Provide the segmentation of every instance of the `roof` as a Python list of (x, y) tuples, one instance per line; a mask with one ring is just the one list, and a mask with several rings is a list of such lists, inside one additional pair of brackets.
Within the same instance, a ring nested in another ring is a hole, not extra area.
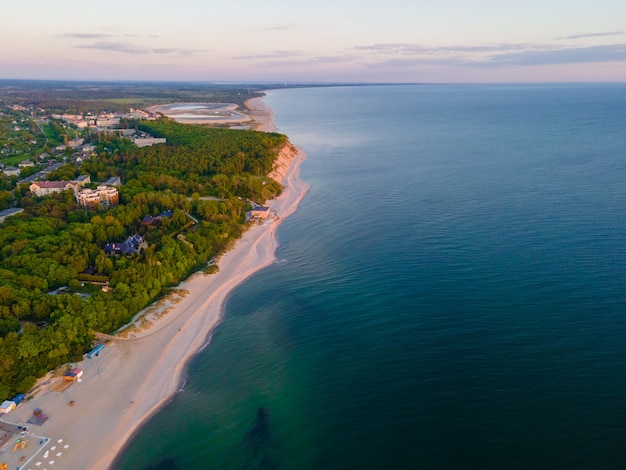
[(136, 234), (128, 237), (124, 242), (118, 243), (109, 243), (105, 245), (104, 249), (106, 253), (110, 253), (119, 254), (123, 252), (127, 254), (135, 253), (139, 253), (142, 248), (147, 245), (141, 246), (145, 243), (143, 239), (140, 235)]
[(117, 176), (113, 177), (111, 177), (102, 183), (102, 185), (113, 185), (113, 186), (117, 185), (121, 185), (121, 178)]
[(50, 189), (55, 188), (65, 188), (68, 183), (67, 181), (38, 181), (33, 183), (33, 184), (38, 186), (41, 188), (46, 188)]

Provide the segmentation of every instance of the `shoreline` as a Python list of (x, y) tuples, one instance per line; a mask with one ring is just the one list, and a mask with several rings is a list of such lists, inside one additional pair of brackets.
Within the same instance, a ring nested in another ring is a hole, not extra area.
[[(49, 463), (49, 451), (56, 452), (53, 465), (58, 470), (82, 468), (97, 469), (110, 469), (131, 439), (149, 419), (184, 389), (189, 362), (210, 344), (214, 330), (223, 321), (225, 302), (231, 292), (252, 275), (275, 262), (275, 253), (278, 246), (276, 231), (282, 220), (293, 213), (310, 187), (299, 178), (299, 166), (306, 156), (302, 150), (289, 144), (278, 156), (271, 176), (279, 180), (286, 187), (280, 196), (267, 202), (279, 217), (252, 226), (218, 260), (219, 272), (209, 275), (195, 273), (182, 283), (165, 299), (148, 308), (149, 325), (133, 333), (130, 338), (117, 337), (109, 341), (99, 356), (74, 364), (85, 371), (81, 383), (74, 383), (61, 393), (49, 390), (52, 379), (41, 379), (49, 386), (39, 389), (35, 398), (24, 403), (5, 417), (7, 422), (26, 423), (37, 407), (51, 417), (41, 426), (28, 425), (28, 432), (50, 438), (49, 442), (31, 445), (29, 453), (33, 455), (24, 462), (23, 467)], [(255, 130), (276, 132), (272, 111), (260, 97), (246, 101)], [(63, 452), (53, 449), (63, 443)]]

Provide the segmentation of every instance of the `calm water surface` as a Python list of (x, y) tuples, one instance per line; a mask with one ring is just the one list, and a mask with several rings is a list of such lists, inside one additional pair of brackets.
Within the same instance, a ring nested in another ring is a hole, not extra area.
[(228, 301), (225, 323), (218, 328), (210, 346), (191, 363), (186, 390), (144, 427), (118, 462), (117, 469), (228, 469), (626, 468), (626, 85), (456, 85), (323, 88), (271, 91), (266, 101), (275, 111), (278, 128), (309, 153), (300, 173), (312, 188), (297, 212), (279, 227), (279, 261), (238, 287)]

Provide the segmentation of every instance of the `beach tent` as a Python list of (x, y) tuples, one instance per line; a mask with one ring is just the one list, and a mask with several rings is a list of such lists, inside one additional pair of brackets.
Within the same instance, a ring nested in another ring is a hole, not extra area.
[(12, 400), (16, 405), (16, 406), (25, 401), (25, 395), (20, 393), (21, 394), (16, 395)]

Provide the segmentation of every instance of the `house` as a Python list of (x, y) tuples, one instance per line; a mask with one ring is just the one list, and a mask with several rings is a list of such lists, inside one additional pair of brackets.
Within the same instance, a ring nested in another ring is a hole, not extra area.
[(270, 207), (262, 206), (255, 206), (257, 207), (253, 207), (251, 211), (249, 211), (249, 218), (265, 219), (266, 218), (270, 215)]
[(26, 160), (21, 162), (17, 165), (21, 168), (29, 167), (33, 167), (34, 165), (34, 163), (33, 162), (29, 160)]
[(158, 222), (155, 217), (148, 215), (147, 215), (142, 218), (141, 223), (144, 225), (148, 225), (153, 226), (157, 224)]
[(75, 183), (66, 181), (39, 181), (32, 183), (29, 187), (30, 191), (37, 196), (40, 197), (46, 196), (51, 194), (58, 193), (68, 190), (75, 190)]
[(147, 215), (143, 217), (141, 222), (143, 225), (147, 225), (154, 226), (158, 224), (165, 218), (169, 219), (174, 215), (174, 211), (170, 210), (166, 211), (164, 211), (157, 216), (155, 217)]
[(79, 188), (83, 188), (83, 187), (91, 182), (90, 175), (80, 175), (74, 180), (73, 180)]
[(9, 400), (5, 400), (0, 406), (0, 413), (8, 413), (17, 407), (14, 401)]
[(102, 185), (107, 186), (121, 186), (121, 178), (116, 176), (115, 177), (111, 177), (102, 183)]
[(123, 253), (129, 255), (134, 253), (139, 254), (141, 250), (147, 248), (147, 244), (140, 235), (136, 234), (135, 235), (128, 237), (128, 239), (123, 242), (119, 243), (109, 243), (105, 245), (104, 250), (107, 255), (119, 255)]
[(3, 169), (3, 173), (8, 176), (19, 176), (19, 175), (21, 171), (19, 168), (13, 167), (7, 167)]
[(84, 142), (84, 139), (82, 138), (76, 138), (69, 141), (68, 140), (67, 146), (69, 146), (71, 148), (75, 149), (82, 146)]

